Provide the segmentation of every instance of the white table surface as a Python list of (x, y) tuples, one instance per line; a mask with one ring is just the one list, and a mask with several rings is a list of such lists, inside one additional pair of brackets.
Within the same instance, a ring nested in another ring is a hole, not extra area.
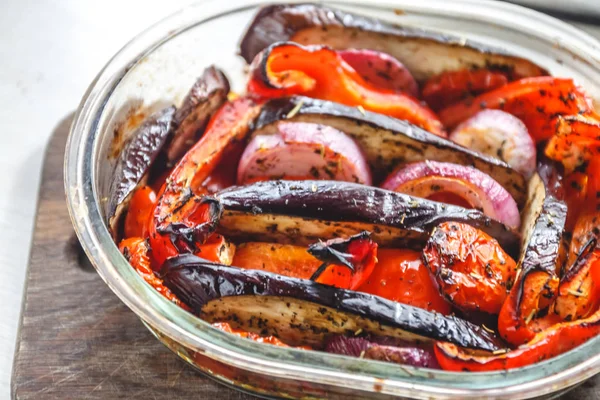
[[(192, 2), (191, 0), (112, 0), (96, 1), (88, 0), (2, 0), (0, 12), (0, 334), (0, 398), (9, 398), (10, 380), (25, 272), (28, 259), (41, 169), (45, 147), (50, 135), (60, 120), (76, 108), (87, 86), (107, 60), (130, 38), (152, 23)], [(600, 27), (579, 25), (584, 29), (600, 37)]]

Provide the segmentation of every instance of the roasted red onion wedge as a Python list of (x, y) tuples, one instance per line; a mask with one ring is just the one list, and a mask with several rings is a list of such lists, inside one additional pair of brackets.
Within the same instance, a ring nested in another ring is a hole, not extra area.
[(389, 362), (427, 368), (439, 368), (435, 355), (432, 348), (427, 349), (401, 342), (393, 345), (379, 343), (378, 341), (363, 337), (356, 337), (336, 336), (328, 339), (325, 349), (326, 352), (337, 354)]
[(464, 222), (485, 232), (496, 239), (509, 254), (515, 255), (519, 246), (519, 235), (510, 228), (486, 216), (479, 211), (430, 201), (374, 187), (345, 182), (329, 181), (266, 181), (244, 186), (230, 188), (216, 194), (224, 210), (219, 223), (218, 231), (229, 238), (245, 241), (258, 241), (288, 243), (303, 245), (338, 237), (349, 237), (365, 231), (372, 232), (371, 238), (382, 247), (390, 246), (409, 247), (420, 250), (434, 227), (445, 221)]
[(108, 204), (109, 225), (114, 238), (118, 235), (118, 228), (121, 217), (128, 206), (129, 201), (136, 188), (143, 183), (152, 164), (163, 148), (172, 130), (175, 107), (171, 106), (153, 114), (144, 121), (131, 136), (130, 140), (121, 152), (117, 162), (110, 190), (111, 195)]
[(458, 126), (451, 134), (449, 139), (463, 146), (500, 159), (508, 164), (528, 179), (536, 169), (536, 150), (535, 145), (525, 125), (522, 121), (510, 114), (500, 110), (487, 109), (481, 111)]
[(511, 195), (497, 182), (488, 175), (474, 168), (450, 163), (430, 161), (425, 161), (402, 166), (389, 176), (381, 186), (385, 189), (408, 194), (413, 196), (443, 201), (445, 195), (455, 196), (467, 203), (469, 207), (477, 209), (492, 218), (516, 230), (520, 224), (520, 217), (517, 205)]
[(468, 40), (462, 37), (398, 25), (372, 18), (358, 15), (313, 4), (281, 4), (266, 6), (259, 11), (247, 31), (240, 44), (240, 53), (249, 64), (259, 52), (273, 43), (283, 41), (293, 41), (304, 45), (315, 44), (325, 45), (337, 49), (375, 49), (384, 52), (401, 61), (418, 81), (423, 81), (442, 72), (470, 68), (488, 68), (492, 66), (498, 69), (504, 69), (522, 77), (546, 75), (547, 71), (530, 61), (510, 54), (504, 50), (495, 48)]
[(373, 85), (380, 88), (393, 90), (399, 92), (403, 92), (416, 98), (420, 97), (417, 83), (414, 78), (401, 62), (388, 54), (377, 51), (366, 49), (348, 49), (338, 51), (338, 53), (343, 59), (347, 63), (362, 76), (364, 80)]
[(277, 124), (277, 133), (272, 135), (255, 135), (244, 151), (238, 166), (238, 183), (241, 184), (257, 180), (274, 179), (299, 179), (303, 178), (348, 181), (371, 185), (371, 175), (369, 166), (362, 151), (352, 138), (334, 128), (314, 123), (295, 123), (282, 121)]
[(471, 166), (491, 176), (511, 194), (519, 206), (524, 205), (526, 198), (526, 182), (523, 176), (502, 161), (461, 146), (423, 130), (407, 122), (333, 102), (318, 100), (300, 96), (269, 100), (262, 107), (261, 112), (255, 123), (254, 135), (277, 134), (279, 121), (286, 120), (290, 122), (309, 122), (330, 126), (343, 132), (353, 138), (363, 150), (371, 168), (375, 182), (382, 180), (401, 163), (432, 160)]
[(226, 102), (230, 87), (229, 83), (223, 72), (214, 66), (210, 66), (204, 70), (202, 74), (192, 87), (181, 105), (177, 110), (174, 117), (174, 121), (177, 127), (172, 139), (167, 148), (166, 152), (168, 161), (172, 163), (176, 161), (183, 156), (185, 152), (191, 148), (204, 132), (209, 120), (220, 107)]
[(449, 317), (368, 294), (340, 289), (306, 280), (287, 277), (261, 271), (247, 270), (212, 263), (192, 255), (182, 255), (168, 259), (163, 266), (161, 275), (166, 285), (201, 318), (209, 322), (221, 321), (230, 323), (234, 327), (268, 336), (273, 335), (290, 345), (308, 345), (322, 349), (327, 338), (333, 335), (352, 334), (360, 330), (366, 334), (373, 334), (391, 337), (406, 341), (423, 343), (438, 340), (449, 342), (468, 348), (493, 351), (499, 348), (495, 337), (482, 328), (456, 317)]

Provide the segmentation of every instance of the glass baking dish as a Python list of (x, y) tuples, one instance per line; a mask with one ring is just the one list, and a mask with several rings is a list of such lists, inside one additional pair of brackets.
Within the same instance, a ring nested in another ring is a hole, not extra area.
[[(234, 91), (244, 91), (244, 62), (237, 54), (237, 43), (258, 6), (264, 2), (260, 0), (204, 1), (186, 8), (151, 27), (128, 43), (103, 69), (88, 89), (76, 114), (67, 147), (65, 163), (65, 187), (71, 218), (83, 247), (102, 278), (121, 300), (131, 308), (163, 343), (193, 366), (224, 383), (265, 396), (280, 396), (296, 398), (381, 398), (388, 397), (457, 399), (480, 398), (516, 399), (555, 395), (600, 372), (600, 336), (564, 355), (526, 368), (506, 372), (461, 374), (402, 366), (317, 352), (297, 350), (264, 345), (223, 333), (169, 302), (142, 280), (119, 252), (107, 229), (106, 208), (110, 180), (121, 145), (144, 116), (168, 104), (179, 104), (204, 67), (214, 64), (227, 71)], [(322, 2), (331, 6), (404, 24), (457, 33), (465, 37), (506, 48), (545, 66), (555, 75), (573, 77), (595, 98), (600, 92), (600, 44), (593, 38), (571, 26), (547, 16), (515, 5), (494, 1), (458, 0), (404, 0), (372, 1), (347, 0)]]

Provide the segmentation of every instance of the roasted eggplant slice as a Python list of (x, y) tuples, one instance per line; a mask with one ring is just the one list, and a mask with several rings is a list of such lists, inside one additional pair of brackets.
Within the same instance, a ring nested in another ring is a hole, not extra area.
[(313, 44), (326, 45), (336, 49), (371, 49), (384, 52), (396, 58), (405, 65), (417, 80), (422, 81), (443, 72), (463, 69), (486, 68), (503, 70), (520, 77), (547, 75), (546, 70), (530, 61), (511, 54), (501, 49), (495, 48), (456, 36), (402, 26), (379, 20), (313, 4), (286, 4), (267, 6), (261, 9), (249, 27), (240, 44), (240, 53), (249, 64), (259, 52), (273, 43), (283, 41), (293, 41), (304, 45)]
[(329, 181), (265, 181), (245, 186), (229, 188), (215, 195), (223, 206), (223, 213), (217, 230), (227, 237), (245, 240), (272, 241), (307, 245), (314, 242), (339, 237), (348, 237), (364, 231), (372, 232), (372, 239), (382, 246), (406, 246), (421, 249), (433, 228), (444, 221), (464, 222), (484, 231), (497, 240), (505, 250), (511, 254), (518, 252), (519, 235), (504, 225), (489, 218), (479, 211), (439, 203), (369, 186), (345, 182)]
[(186, 151), (190, 149), (203, 133), (210, 118), (221, 106), (227, 100), (227, 96), (230, 90), (230, 85), (224, 73), (214, 66), (206, 68), (190, 90), (182, 104), (177, 110), (174, 117), (174, 121), (177, 128), (167, 148), (166, 154), (169, 162), (174, 162), (181, 158)]
[(309, 122), (330, 126), (345, 133), (355, 139), (364, 151), (375, 176), (375, 181), (384, 179), (399, 163), (432, 160), (472, 166), (489, 175), (504, 187), (513, 197), (520, 207), (524, 205), (526, 198), (526, 182), (524, 177), (503, 161), (471, 150), (428, 132), (404, 121), (332, 102), (297, 96), (288, 98), (274, 99), (267, 102), (263, 107), (261, 113), (255, 123), (255, 135), (278, 134), (278, 121)]
[(221, 321), (228, 322), (235, 328), (239, 328), (263, 335), (274, 335), (290, 345), (310, 345), (316, 348), (323, 347), (328, 336), (340, 334), (353, 335), (358, 331), (375, 335), (392, 337), (412, 342), (428, 342), (432, 340), (439, 340), (474, 349), (493, 351), (499, 348), (496, 338), (482, 328), (456, 317), (449, 317), (368, 294), (335, 288), (310, 281), (282, 276), (261, 271), (245, 270), (212, 263), (192, 255), (183, 255), (169, 259), (164, 265), (161, 274), (166, 285), (189, 306), (195, 314), (210, 322)]
[(108, 210), (110, 231), (115, 238), (118, 234), (118, 226), (124, 211), (126, 210), (131, 196), (135, 190), (146, 178), (151, 165), (163, 148), (172, 129), (175, 111), (175, 107), (171, 106), (155, 113), (146, 119), (132, 135), (130, 140), (122, 151), (116, 165), (113, 179), (111, 183)]
[(498, 325), (499, 331), (503, 338), (514, 345), (519, 345), (532, 339), (537, 329), (534, 319), (545, 310), (555, 297), (558, 289), (559, 281), (558, 275), (566, 257), (566, 245), (564, 237), (564, 232), (567, 210), (566, 204), (554, 196), (555, 191), (547, 177), (541, 178), (537, 172), (531, 179), (528, 193), (529, 201), (524, 211), (522, 226), (523, 243), (521, 253), (517, 266), (517, 279), (499, 313)]

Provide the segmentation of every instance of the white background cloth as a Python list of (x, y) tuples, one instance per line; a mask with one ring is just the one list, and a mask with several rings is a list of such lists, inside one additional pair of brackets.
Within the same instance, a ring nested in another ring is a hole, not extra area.
[[(45, 146), (57, 123), (76, 108), (88, 85), (108, 59), (133, 36), (151, 24), (189, 4), (192, 0), (106, 0), (102, 1), (82, 0), (2, 0), (0, 15), (0, 335), (0, 399), (9, 398), (10, 378), (26, 267), (29, 255), (41, 168)], [(600, 37), (600, 27), (580, 26)]]

